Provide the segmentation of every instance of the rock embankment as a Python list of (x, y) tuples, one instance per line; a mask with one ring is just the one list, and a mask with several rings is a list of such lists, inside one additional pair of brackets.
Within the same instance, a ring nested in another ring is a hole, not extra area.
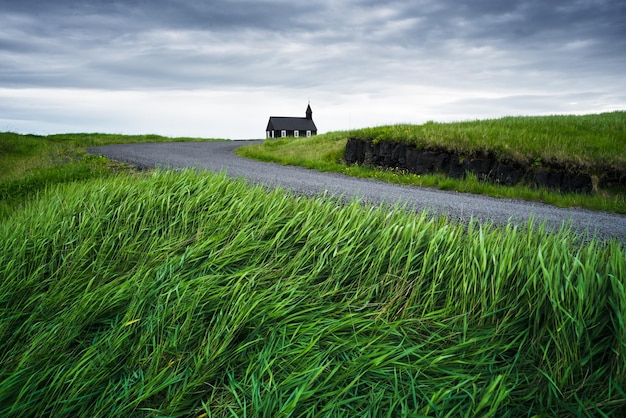
[(474, 173), (478, 179), (509, 185), (522, 183), (539, 187), (545, 187), (568, 192), (591, 193), (598, 185), (598, 178), (583, 172), (570, 172), (561, 167), (538, 165), (525, 166), (513, 161), (497, 159), (495, 155), (485, 154), (470, 157), (466, 157), (442, 150), (423, 150), (410, 145), (394, 142), (374, 142), (355, 139), (349, 139), (347, 143), (344, 158), (347, 164), (360, 164), (404, 170), (415, 174), (444, 173), (454, 178), (464, 178), (468, 172)]

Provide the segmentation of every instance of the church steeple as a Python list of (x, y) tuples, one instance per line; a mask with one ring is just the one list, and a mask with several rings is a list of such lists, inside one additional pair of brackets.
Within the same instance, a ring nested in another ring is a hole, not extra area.
[(306, 110), (306, 119), (312, 120), (312, 113), (313, 113), (309, 103)]

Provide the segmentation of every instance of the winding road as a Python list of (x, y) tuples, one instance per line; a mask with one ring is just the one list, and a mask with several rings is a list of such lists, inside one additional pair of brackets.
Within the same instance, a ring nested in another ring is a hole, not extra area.
[(626, 216), (585, 210), (576, 208), (564, 209), (544, 204), (508, 199), (498, 199), (484, 196), (409, 186), (395, 185), (373, 180), (349, 177), (341, 174), (320, 172), (303, 168), (249, 160), (236, 156), (232, 150), (240, 146), (262, 141), (225, 141), (221, 142), (198, 142), (123, 144), (88, 148), (90, 153), (106, 156), (111, 159), (147, 168), (198, 168), (219, 172), (223, 171), (233, 178), (243, 177), (252, 183), (272, 187), (278, 186), (296, 193), (310, 196), (323, 194), (340, 196), (345, 199), (358, 199), (366, 203), (377, 204), (398, 202), (410, 209), (418, 211), (427, 210), (434, 214), (441, 214), (464, 221), (471, 218), (501, 224), (512, 222), (521, 224), (533, 218), (535, 223), (545, 222), (547, 229), (556, 230), (566, 224), (586, 238), (594, 236), (601, 240), (615, 238), (626, 244)]

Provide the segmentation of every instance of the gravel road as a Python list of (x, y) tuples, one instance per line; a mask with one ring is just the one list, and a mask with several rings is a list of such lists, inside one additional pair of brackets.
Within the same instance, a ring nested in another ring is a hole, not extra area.
[(443, 214), (449, 217), (464, 220), (471, 218), (502, 224), (510, 222), (522, 223), (532, 217), (536, 223), (545, 221), (547, 228), (557, 229), (566, 223), (586, 237), (595, 236), (602, 241), (614, 237), (626, 244), (626, 216), (578, 209), (563, 209), (548, 205), (509, 199), (499, 199), (476, 195), (409, 186), (394, 185), (378, 181), (350, 177), (335, 173), (324, 173), (302, 168), (254, 161), (236, 156), (232, 151), (237, 147), (262, 141), (225, 141), (215, 142), (125, 144), (89, 148), (89, 152), (142, 167), (182, 168), (187, 167), (206, 169), (218, 172), (223, 171), (236, 178), (243, 177), (254, 183), (271, 187), (280, 186), (299, 194), (318, 195), (325, 193), (349, 199), (356, 198), (364, 202), (376, 204), (401, 202), (409, 208), (420, 211), (426, 209), (435, 214)]

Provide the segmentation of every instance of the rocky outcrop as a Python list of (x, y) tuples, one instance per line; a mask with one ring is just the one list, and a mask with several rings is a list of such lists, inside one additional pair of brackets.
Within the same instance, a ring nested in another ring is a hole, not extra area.
[(466, 157), (442, 150), (421, 150), (406, 144), (391, 142), (383, 142), (375, 143), (368, 141), (349, 139), (347, 143), (344, 158), (347, 164), (361, 164), (389, 168), (396, 168), (416, 174), (424, 174), (442, 172), (454, 178), (464, 178), (468, 172), (473, 173), (481, 180), (487, 180), (506, 185), (513, 185), (521, 183), (542, 187), (556, 189), (567, 192), (591, 193), (594, 188), (594, 182), (591, 175), (584, 173), (578, 173), (568, 172), (559, 167), (539, 166), (525, 166), (515, 162), (497, 159), (495, 155), (489, 154)]

